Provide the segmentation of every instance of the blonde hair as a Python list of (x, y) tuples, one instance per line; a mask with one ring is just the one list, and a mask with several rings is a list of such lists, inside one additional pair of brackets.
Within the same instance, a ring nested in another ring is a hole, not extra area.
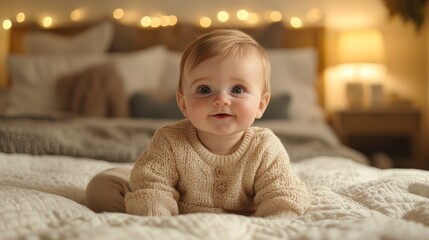
[(238, 57), (246, 56), (251, 50), (256, 49), (261, 58), (261, 61), (263, 73), (263, 80), (265, 84), (263, 93), (270, 92), (270, 65), (268, 57), (264, 48), (255, 40), (240, 30), (224, 29), (217, 29), (203, 35), (198, 38), (189, 45), (182, 55), (180, 66), (179, 91), (181, 90), (185, 67), (189, 66), (190, 71), (191, 70), (195, 69), (200, 63), (209, 58), (217, 56), (225, 56), (223, 57), (234, 55)]

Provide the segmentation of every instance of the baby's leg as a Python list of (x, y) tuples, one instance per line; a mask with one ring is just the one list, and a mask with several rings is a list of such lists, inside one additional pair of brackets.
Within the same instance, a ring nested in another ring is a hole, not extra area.
[(94, 176), (89, 183), (86, 190), (87, 199), (88, 207), (92, 210), (96, 212), (121, 212), (125, 213), (125, 207), (124, 198), (126, 193), (131, 191), (129, 184), (130, 175), (132, 167), (124, 167), (120, 168), (114, 168), (108, 169)]

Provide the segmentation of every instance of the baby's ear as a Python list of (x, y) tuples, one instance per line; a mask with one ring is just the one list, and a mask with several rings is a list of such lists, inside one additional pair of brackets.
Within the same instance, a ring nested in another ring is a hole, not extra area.
[(180, 90), (179, 89), (176, 93), (176, 99), (178, 106), (179, 107), (181, 111), (184, 116), (184, 117), (188, 117), (187, 112), (187, 110), (183, 94), (184, 93)]
[(263, 114), (267, 107), (269, 103), (270, 99), (270, 93), (266, 92), (261, 97), (261, 99), (259, 105), (258, 111), (256, 117), (256, 119), (260, 119), (263, 115)]

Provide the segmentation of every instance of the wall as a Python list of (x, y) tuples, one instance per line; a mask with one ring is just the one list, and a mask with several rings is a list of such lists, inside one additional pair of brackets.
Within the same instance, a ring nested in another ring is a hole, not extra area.
[(388, 48), (387, 57), (387, 64), (389, 72), (387, 79), (389, 90), (393, 91), (406, 98), (411, 99), (413, 105), (419, 108), (422, 112), (421, 137), (421, 158), (425, 160), (427, 169), (429, 169), (429, 153), (428, 144), (429, 140), (428, 127), (429, 126), (428, 115), (429, 106), (427, 101), (428, 97), (428, 81), (427, 62), (428, 58), (427, 51), (427, 28), (423, 28), (420, 32), (416, 32), (412, 26), (408, 25), (404, 26), (404, 24), (396, 22), (387, 25), (382, 28), (387, 39), (386, 46)]
[(8, 50), (9, 40), (9, 36), (8, 31), (6, 31), (2, 29), (0, 29), (0, 76), (0, 89), (5, 88), (6, 88), (6, 81), (7, 77), (6, 66), (6, 61)]

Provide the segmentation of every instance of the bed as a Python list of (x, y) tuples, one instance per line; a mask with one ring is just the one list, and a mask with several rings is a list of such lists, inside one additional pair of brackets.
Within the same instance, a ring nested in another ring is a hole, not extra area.
[(289, 29), (277, 23), (255, 28), (242, 28), (266, 47), (272, 66), (272, 101), (263, 118), (254, 125), (271, 128), (283, 142), (290, 156), (292, 168), (307, 185), (311, 196), (311, 205), (305, 214), (294, 219), (279, 219), (273, 220), (228, 214), (189, 214), (170, 217), (143, 217), (120, 213), (96, 213), (87, 208), (85, 190), (90, 178), (102, 170), (118, 166), (131, 166), (150, 140), (152, 135), (157, 128), (182, 118), (173, 100), (179, 70), (180, 52), (195, 37), (208, 30), (184, 24), (158, 29), (143, 29), (109, 21), (98, 21), (93, 23), (75, 25), (43, 30), (32, 24), (19, 25), (12, 28), (8, 64), (11, 87), (8, 92), (7, 107), (0, 117), (0, 239), (7, 239), (424, 239), (429, 237), (429, 171), (413, 169), (380, 169), (370, 166), (367, 158), (359, 152), (342, 145), (327, 122), (324, 112), (323, 61), (324, 29), (319, 27)]

